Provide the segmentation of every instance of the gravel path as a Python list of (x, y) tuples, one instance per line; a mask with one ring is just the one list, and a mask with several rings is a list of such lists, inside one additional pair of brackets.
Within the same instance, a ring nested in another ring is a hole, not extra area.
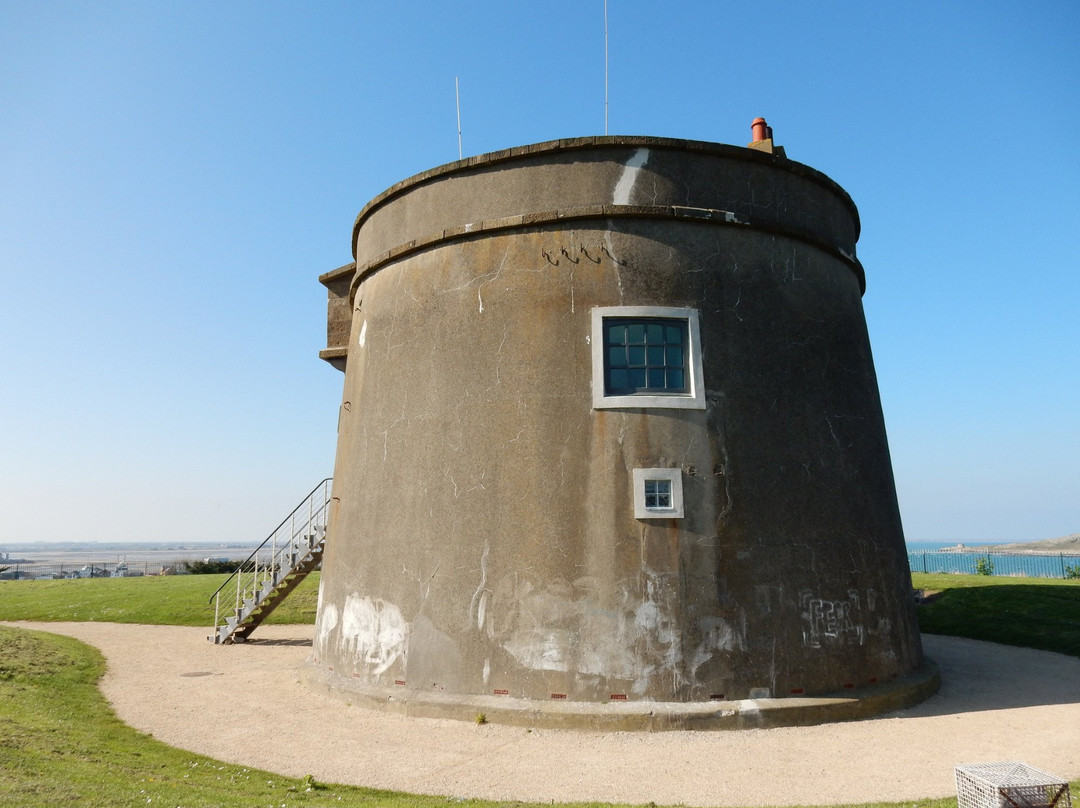
[(317, 780), (447, 796), (536, 801), (591, 801), (726, 806), (825, 804), (905, 800), (954, 794), (954, 764), (1014, 760), (1072, 779), (1080, 774), (1080, 658), (960, 639), (924, 636), (926, 651), (941, 667), (943, 684), (939, 694), (918, 707), (873, 720), (811, 727), (725, 732), (607, 733), (528, 729), (396, 716), (351, 706), (313, 693), (300, 684), (298, 672), (310, 652), (312, 626), (263, 626), (246, 645), (215, 646), (206, 641), (207, 629), (96, 623), (16, 623), (8, 624), (69, 635), (100, 648), (109, 664), (100, 686), (122, 720), (166, 743), (222, 760), (294, 776), (313, 775)]

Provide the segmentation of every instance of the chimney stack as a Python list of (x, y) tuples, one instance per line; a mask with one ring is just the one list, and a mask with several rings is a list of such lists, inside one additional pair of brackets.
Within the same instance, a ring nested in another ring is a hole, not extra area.
[(784, 157), (786, 156), (783, 147), (774, 145), (772, 128), (766, 124), (766, 120), (762, 117), (757, 117), (752, 122), (752, 141), (746, 146), (753, 149)]
[(757, 142), (766, 140), (769, 136), (767, 133), (768, 128), (765, 119), (761, 117), (753, 119), (752, 126), (752, 142)]

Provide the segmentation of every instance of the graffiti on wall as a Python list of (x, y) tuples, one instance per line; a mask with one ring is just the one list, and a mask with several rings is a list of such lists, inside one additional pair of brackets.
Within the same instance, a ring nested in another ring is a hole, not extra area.
[(800, 594), (801, 617), (803, 622), (803, 644), (809, 647), (820, 648), (826, 645), (842, 645), (854, 642), (860, 645), (864, 644), (866, 639), (866, 630), (864, 626), (859, 593), (855, 590), (849, 590), (847, 600), (833, 600), (815, 596), (811, 590), (803, 590)]

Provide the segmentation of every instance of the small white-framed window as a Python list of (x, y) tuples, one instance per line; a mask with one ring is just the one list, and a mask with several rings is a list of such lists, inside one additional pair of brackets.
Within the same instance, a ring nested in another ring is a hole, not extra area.
[(592, 391), (594, 409), (613, 408), (660, 408), (705, 409), (698, 310), (689, 308), (650, 306), (593, 307), (591, 315)]
[(672, 500), (672, 484), (670, 479), (655, 479), (645, 478), (644, 483), (644, 503), (646, 511), (661, 510), (669, 510), (673, 509)]
[(679, 468), (634, 468), (633, 473), (633, 489), (634, 515), (636, 519), (684, 518), (682, 475)]

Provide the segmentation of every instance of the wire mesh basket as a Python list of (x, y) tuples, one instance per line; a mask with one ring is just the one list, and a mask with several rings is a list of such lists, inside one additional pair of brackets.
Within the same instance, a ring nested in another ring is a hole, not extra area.
[(1068, 782), (1062, 778), (1051, 775), (1018, 762), (967, 764), (955, 767), (958, 803), (958, 808), (1071, 808), (1071, 798)]

